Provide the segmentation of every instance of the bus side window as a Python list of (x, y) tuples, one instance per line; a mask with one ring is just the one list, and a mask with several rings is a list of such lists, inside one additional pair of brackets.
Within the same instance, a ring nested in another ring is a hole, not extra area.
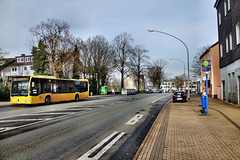
[(37, 95), (41, 94), (41, 84), (39, 83), (39, 79), (37, 78), (32, 78), (31, 82), (30, 91), (30, 95)]
[(80, 93), (88, 91), (88, 82), (84, 81), (75, 81), (75, 86), (76, 92), (80, 92)]
[(56, 92), (58, 93), (62, 93), (62, 81), (60, 80), (56, 80), (56, 86), (57, 84)]
[(46, 79), (41, 79), (42, 93), (51, 93), (53, 88), (52, 80)]
[(80, 92), (80, 81), (75, 81), (75, 84), (76, 92)]
[(74, 87), (74, 81), (69, 81), (69, 87), (68, 85), (69, 89), (69, 93), (74, 93), (75, 92)]
[(84, 92), (88, 91), (88, 87), (87, 82), (84, 82)]
[(53, 84), (53, 92), (56, 93), (57, 91), (57, 84), (55, 84), (57, 83)]

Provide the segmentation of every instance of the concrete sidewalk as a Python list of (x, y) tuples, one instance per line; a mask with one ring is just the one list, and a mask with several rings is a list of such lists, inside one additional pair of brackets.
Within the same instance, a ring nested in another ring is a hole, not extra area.
[(134, 158), (136, 160), (142, 160), (181, 159), (240, 159), (240, 106), (229, 104), (220, 100), (209, 98), (209, 111), (208, 116), (200, 112), (201, 108), (201, 100), (199, 95), (193, 95), (188, 103), (171, 103), (167, 104), (158, 116), (152, 127), (143, 142)]
[(1, 102), (0, 104), (0, 108), (3, 107), (11, 106), (11, 103), (9, 102)]

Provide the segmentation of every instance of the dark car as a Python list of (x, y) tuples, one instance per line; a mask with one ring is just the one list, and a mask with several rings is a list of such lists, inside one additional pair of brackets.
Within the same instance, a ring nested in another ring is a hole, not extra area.
[(150, 89), (146, 92), (149, 93), (154, 93), (154, 90), (152, 89)]
[(158, 89), (157, 88), (156, 93), (162, 93), (162, 89)]
[(173, 95), (173, 102), (180, 101), (186, 102), (187, 98), (186, 93), (182, 91), (175, 91)]

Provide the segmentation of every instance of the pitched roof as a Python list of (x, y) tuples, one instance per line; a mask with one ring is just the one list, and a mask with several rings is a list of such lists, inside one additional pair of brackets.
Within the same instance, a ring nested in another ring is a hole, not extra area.
[(218, 44), (218, 42), (214, 43), (211, 47), (210, 45), (209, 49), (206, 50), (200, 57), (200, 59), (206, 55), (208, 53), (210, 49), (214, 47), (214, 46)]
[(3, 58), (1, 59), (0, 60), (0, 70), (2, 70), (10, 65), (15, 62), (15, 58)]
[(220, 0), (216, 0), (215, 4), (214, 5), (214, 6), (216, 9), (218, 5)]

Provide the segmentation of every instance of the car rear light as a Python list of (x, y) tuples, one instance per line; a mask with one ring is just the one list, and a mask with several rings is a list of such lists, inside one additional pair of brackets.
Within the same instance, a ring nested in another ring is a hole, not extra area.
[(182, 95), (185, 97), (186, 95), (187, 94)]
[(173, 97), (176, 97), (176, 95), (173, 95)]

